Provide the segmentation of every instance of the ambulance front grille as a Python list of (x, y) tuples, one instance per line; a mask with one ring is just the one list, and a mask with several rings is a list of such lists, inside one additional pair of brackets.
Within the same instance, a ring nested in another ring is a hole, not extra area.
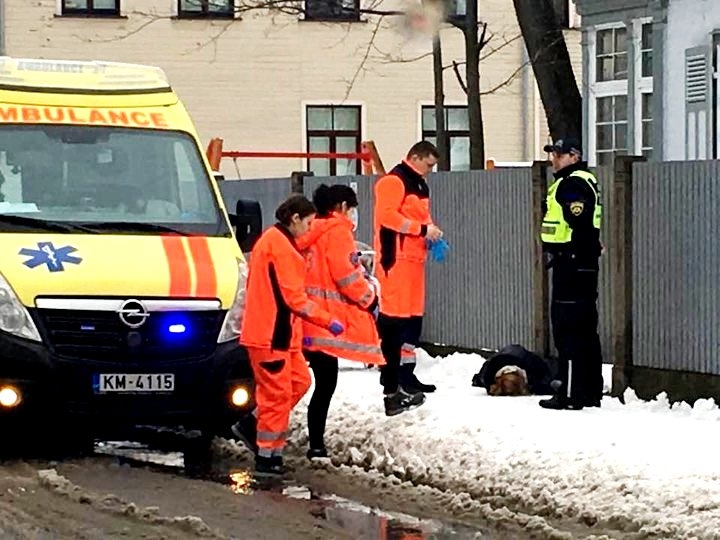
[[(36, 320), (55, 354), (69, 358), (114, 362), (158, 362), (178, 360), (190, 360), (210, 355), (215, 349), (225, 312), (220, 310), (175, 312), (169, 311), (152, 313), (141, 327), (133, 329), (121, 322), (117, 313), (109, 311), (46, 309), (35, 309)], [(172, 325), (176, 332), (169, 331)], [(184, 331), (178, 333), (181, 326)]]

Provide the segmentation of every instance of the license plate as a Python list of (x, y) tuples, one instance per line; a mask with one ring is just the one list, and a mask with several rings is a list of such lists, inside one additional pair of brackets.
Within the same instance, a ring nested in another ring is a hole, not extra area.
[(95, 374), (93, 382), (93, 388), (96, 393), (121, 393), (125, 392), (130, 393), (153, 392), (170, 392), (174, 391), (174, 374), (138, 374)]

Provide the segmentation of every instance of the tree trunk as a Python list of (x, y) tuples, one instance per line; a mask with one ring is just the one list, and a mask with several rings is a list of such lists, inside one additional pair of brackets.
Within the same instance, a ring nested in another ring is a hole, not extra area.
[(463, 30), (465, 39), (466, 57), (466, 77), (470, 141), (470, 170), (485, 169), (484, 130), (481, 107), (479, 62), (480, 48), (478, 32), (478, 0), (468, 0), (466, 10), (466, 23)]
[(449, 170), (449, 157), (447, 132), (445, 124), (444, 89), (442, 54), (441, 42), (439, 32), (436, 32), (433, 37), (433, 61), (434, 83), (434, 98), (436, 129), (436, 144), (440, 157), (438, 161), (438, 170), (443, 171)]
[(538, 86), (542, 102), (546, 112), (549, 130), (553, 140), (564, 137), (573, 136), (580, 140), (582, 136), (582, 100), (576, 81), (564, 37), (555, 15), (551, 0), (513, 0), (517, 18), (528, 52)]

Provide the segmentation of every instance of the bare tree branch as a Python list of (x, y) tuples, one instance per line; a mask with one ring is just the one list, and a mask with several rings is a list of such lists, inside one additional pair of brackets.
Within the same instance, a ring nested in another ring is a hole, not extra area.
[(154, 23), (164, 18), (165, 17), (145, 14), (145, 16), (149, 18), (137, 27), (120, 36), (115, 36), (111, 38), (96, 39), (88, 38), (74, 34), (72, 35), (79, 40), (95, 43), (105, 43), (112, 42), (127, 38), (140, 32)]
[(468, 90), (467, 91), (467, 86), (463, 80), (459, 69), (460, 64), (456, 63), (454, 60), (452, 66), (457, 79), (459, 84), (461, 87), (464, 93), (467, 94)]
[(522, 38), (522, 34), (518, 34), (509, 39), (505, 39), (502, 44), (494, 48), (492, 48), (485, 54), (480, 56), (480, 60), (482, 61), (518, 40)]
[(489, 43), (493, 36), (493, 34), (486, 38), (487, 28), (487, 23), (483, 23), (483, 27), (482, 32), (480, 38), (478, 42), (478, 51), (482, 51), (485, 46)]
[(198, 43), (195, 47), (188, 49), (180, 54), (185, 55), (201, 50), (211, 44), (212, 44), (214, 48), (213, 53), (213, 57), (211, 63), (215, 61), (217, 57), (217, 45), (218, 41), (230, 28), (233, 25), (234, 21), (229, 21), (217, 32), (213, 35), (209, 37), (206, 41)]
[(525, 69), (529, 66), (530, 62), (525, 62), (519, 67), (509, 76), (503, 81), (499, 83), (493, 87), (485, 91), (481, 91), (480, 94), (482, 96), (492, 94), (496, 92), (505, 87), (509, 86), (520, 74)]
[(369, 58), (374, 42), (379, 31), (384, 17), (379, 17), (376, 21), (366, 48), (361, 60), (354, 74), (349, 83), (343, 99), (346, 100), (349, 96), (361, 72), (365, 71), (365, 67)]

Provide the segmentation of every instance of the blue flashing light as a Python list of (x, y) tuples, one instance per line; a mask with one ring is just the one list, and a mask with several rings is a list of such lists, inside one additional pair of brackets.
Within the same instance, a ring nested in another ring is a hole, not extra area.
[(183, 324), (176, 323), (168, 326), (168, 331), (173, 334), (182, 334), (186, 332), (186, 326)]

